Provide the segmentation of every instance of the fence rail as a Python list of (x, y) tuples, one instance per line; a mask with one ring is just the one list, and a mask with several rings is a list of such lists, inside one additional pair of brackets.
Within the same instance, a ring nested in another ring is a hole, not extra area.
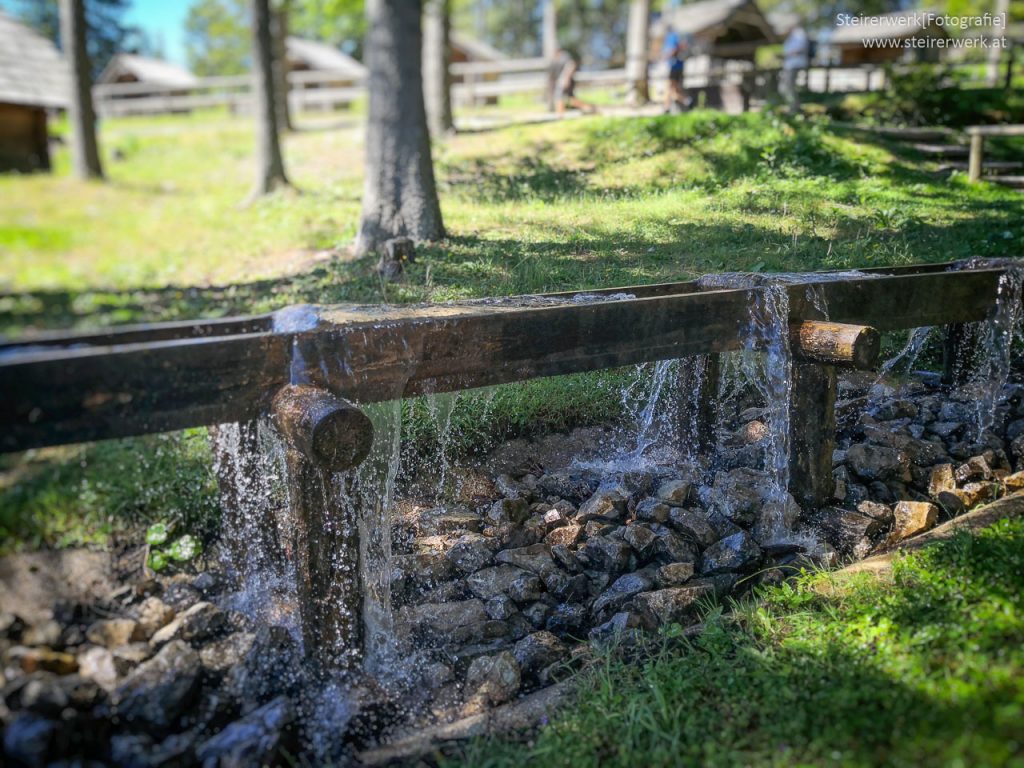
[[(102, 116), (115, 116), (172, 113), (214, 107), (225, 107), (234, 111), (247, 111), (252, 108), (251, 75), (201, 77), (191, 86), (126, 83), (96, 85), (93, 90), (97, 111)], [(514, 94), (531, 93), (543, 94), (548, 86), (548, 62), (542, 58), (526, 58), (491, 62), (468, 62), (452, 64), (453, 98), (457, 104), (475, 103)], [(290, 107), (297, 112), (347, 107), (365, 96), (365, 78), (348, 72), (300, 71), (288, 75)], [(802, 74), (801, 83), (807, 90), (818, 93), (877, 90), (885, 86), (885, 73), (880, 67), (869, 65), (858, 67), (812, 67)], [(778, 70), (716, 65), (712, 67), (691, 66), (687, 70), (683, 87), (697, 89), (726, 82), (750, 86), (756, 82), (773, 89)], [(581, 88), (625, 86), (630, 78), (625, 68), (579, 71), (577, 79)], [(650, 81), (658, 88), (663, 87), (667, 76), (659, 64), (651, 64)]]

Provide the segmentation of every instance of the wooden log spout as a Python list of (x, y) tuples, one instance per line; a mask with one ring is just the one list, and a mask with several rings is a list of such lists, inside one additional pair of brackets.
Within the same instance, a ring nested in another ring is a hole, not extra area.
[(359, 465), (369, 453), (372, 446), (373, 428), (370, 419), (355, 405), (322, 389), (306, 385), (287, 385), (278, 392), (273, 403), (273, 414), (275, 425), (292, 447), (322, 468), (332, 471), (343, 471)]
[(363, 587), (361, 575), (359, 529), (360, 511), (351, 476), (342, 472), (360, 464), (370, 452), (373, 435), (372, 421), (354, 405), (318, 387), (290, 384), (279, 391), (273, 402), (272, 419), (285, 440), (288, 477), (290, 549), (295, 566), (300, 612), (306, 654), (328, 668), (349, 672), (357, 668), (363, 655)]
[(865, 370), (873, 368), (880, 353), (880, 333), (872, 327), (814, 320), (795, 323), (790, 326), (790, 340), (794, 356), (805, 362), (813, 362)]

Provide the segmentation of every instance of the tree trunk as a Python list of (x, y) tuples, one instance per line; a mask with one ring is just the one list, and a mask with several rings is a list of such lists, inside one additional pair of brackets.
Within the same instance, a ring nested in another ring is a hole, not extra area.
[(630, 4), (628, 26), (626, 63), (630, 102), (635, 105), (643, 105), (649, 101), (648, 69), (650, 0), (632, 0)]
[(257, 128), (257, 177), (253, 197), (269, 193), (279, 187), (288, 185), (279, 140), (276, 106), (273, 59), (273, 48), (269, 0), (251, 0), (251, 7), (253, 23), (253, 54), (254, 100)]
[(426, 0), (424, 8), (423, 31), (423, 69), (425, 102), (429, 128), (432, 136), (439, 137), (454, 131), (451, 101), (451, 77), (450, 73), (451, 53), (449, 37), (450, 33), (450, 0)]
[(421, 3), (410, 0), (367, 0), (368, 31), (365, 58), (369, 73), (369, 101), (363, 206), (355, 250), (360, 256), (375, 251), (386, 240), (406, 235), (417, 241), (434, 240), (444, 237), (444, 229), (435, 186), (421, 75)]
[(290, 4), (289, 0), (284, 0), (273, 13), (272, 18), (273, 44), (273, 65), (277, 124), (279, 132), (284, 131), (291, 131), (293, 127), (289, 102), (288, 69), (286, 39), (288, 35), (288, 15), (290, 11)]
[(542, 20), (542, 56), (550, 62), (554, 59), (558, 49), (557, 32), (557, 10), (555, 0), (544, 0)]
[[(993, 46), (988, 51), (987, 81), (988, 87), (998, 87), (1000, 78), (1000, 61), (1003, 48)], [(1010, 4), (1009, 0), (995, 0), (994, 16), (1001, 16), (1005, 26), (992, 26), (989, 37), (994, 42), (1005, 36), (1006, 30), (1005, 24), (1009, 19), (1009, 10)]]
[(84, 0), (60, 0), (60, 15), (61, 37), (70, 73), (70, 99), (68, 113), (71, 126), (73, 163), (75, 174), (82, 179), (99, 179), (104, 178), (96, 136), (96, 120), (91, 91), (92, 85), (91, 68), (86, 45), (86, 28)]

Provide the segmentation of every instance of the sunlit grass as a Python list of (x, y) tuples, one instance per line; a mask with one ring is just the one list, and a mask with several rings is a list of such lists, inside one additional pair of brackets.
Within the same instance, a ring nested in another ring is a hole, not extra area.
[(1020, 728), (1024, 707), (1024, 521), (1001, 523), (974, 536), (966, 534), (897, 561), (891, 578), (865, 574), (833, 589), (833, 574), (808, 574), (793, 584), (768, 589), (740, 605), (729, 619), (713, 610), (703, 636), (685, 641), (671, 628), (640, 664), (611, 658), (580, 681), (577, 699), (546, 724), (514, 741), (478, 740), (459, 755), (458, 764), (477, 766), (880, 766), (1018, 766), (1024, 759)]

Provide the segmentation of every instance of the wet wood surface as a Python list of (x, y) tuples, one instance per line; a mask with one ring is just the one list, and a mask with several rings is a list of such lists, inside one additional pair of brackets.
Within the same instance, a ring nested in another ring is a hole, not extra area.
[[(55, 339), (32, 345), (26, 340), (0, 349), (0, 452), (247, 420), (268, 412), (274, 394), (289, 382), (323, 387), (338, 397), (361, 403), (733, 350), (744, 340), (754, 288), (701, 291), (693, 282), (442, 305), (391, 307), (322, 307), (316, 328), (280, 331), (267, 316), (206, 323), (202, 334), (181, 323)], [(866, 325), (885, 330), (984, 320), (994, 305), (1000, 269), (949, 272), (932, 265), (913, 271), (900, 269), (837, 280), (825, 274), (819, 283), (789, 285), (790, 321), (817, 320)], [(579, 299), (579, 293), (626, 294), (637, 298), (612, 300)]]

